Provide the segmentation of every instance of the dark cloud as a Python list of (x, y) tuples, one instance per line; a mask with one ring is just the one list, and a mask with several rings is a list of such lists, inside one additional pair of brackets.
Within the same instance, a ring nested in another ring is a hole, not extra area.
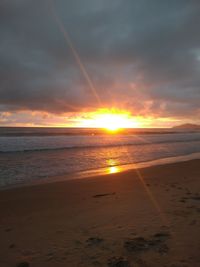
[[(112, 1), (84, 0), (60, 0), (56, 1), (46, 0), (2, 0), (0, 4), (0, 110), (5, 111), (30, 110), (35, 111), (44, 111), (54, 113), (61, 113), (77, 111), (103, 106), (116, 106), (128, 108), (141, 115), (147, 112), (160, 116), (191, 117), (200, 113), (199, 105), (200, 101), (200, 29), (200, 2), (196, 0), (176, 0), (172, 1), (148, 0), (120, 0)], [(55, 17), (55, 12), (62, 22), (91, 78), (100, 99), (99, 103), (79, 67), (69, 46), (66, 42)]]

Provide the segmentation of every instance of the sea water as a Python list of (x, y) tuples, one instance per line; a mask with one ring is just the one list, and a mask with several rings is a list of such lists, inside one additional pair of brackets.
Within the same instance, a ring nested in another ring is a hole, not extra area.
[(0, 128), (0, 188), (18, 185), (28, 184), (34, 182), (41, 182), (55, 179), (52, 177), (64, 176), (68, 179), (77, 177), (76, 173), (94, 170), (100, 170), (109, 167), (123, 166), (173, 157), (178, 159), (182, 156), (200, 152), (200, 132), (183, 132), (160, 130), (156, 130), (127, 131), (117, 134), (110, 134), (105, 132), (92, 129), (80, 129), (30, 128)]

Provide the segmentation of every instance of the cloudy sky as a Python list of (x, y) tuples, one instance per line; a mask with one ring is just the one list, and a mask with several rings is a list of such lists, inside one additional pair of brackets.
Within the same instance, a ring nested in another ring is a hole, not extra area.
[(192, 0), (89, 0), (0, 0), (0, 125), (59, 125), (64, 124), (71, 125), (79, 118), (100, 108), (116, 108), (130, 111), (133, 116), (142, 116), (146, 118), (155, 118), (155, 126), (166, 126), (188, 122), (200, 123), (200, 1)]

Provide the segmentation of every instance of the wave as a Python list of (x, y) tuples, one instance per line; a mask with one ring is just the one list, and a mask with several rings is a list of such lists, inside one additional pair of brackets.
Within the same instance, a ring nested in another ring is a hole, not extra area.
[(52, 146), (41, 147), (23, 148), (22, 147), (18, 148), (6, 148), (0, 149), (0, 153), (3, 153), (32, 152), (52, 151), (64, 150), (73, 149), (86, 149), (105, 148), (109, 148), (129, 146), (143, 146), (150, 145), (167, 144), (172, 143), (170, 144), (181, 143), (200, 142), (200, 138), (193, 138), (195, 139), (185, 140), (153, 140), (153, 142), (144, 140), (140, 142), (138, 140), (134, 142), (135, 141), (126, 142), (122, 143), (120, 142), (103, 144), (101, 143), (93, 143), (87, 144), (83, 143), (77, 145), (69, 144), (65, 146), (57, 146), (52, 147)]

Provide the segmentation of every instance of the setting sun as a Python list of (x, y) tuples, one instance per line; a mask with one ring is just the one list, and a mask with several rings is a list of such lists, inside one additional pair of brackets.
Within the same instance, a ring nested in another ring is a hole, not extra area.
[(125, 128), (133, 128), (138, 127), (140, 126), (140, 122), (138, 119), (131, 116), (130, 112), (122, 110), (110, 109), (100, 109), (90, 114), (89, 118), (86, 118), (81, 121), (81, 126), (84, 127), (103, 128), (109, 131), (114, 132), (120, 129)]

